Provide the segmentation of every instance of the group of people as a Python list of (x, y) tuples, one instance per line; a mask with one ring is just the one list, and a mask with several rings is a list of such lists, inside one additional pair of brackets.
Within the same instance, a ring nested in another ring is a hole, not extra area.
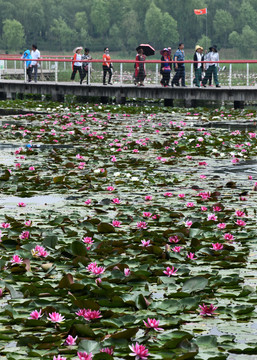
[[(219, 64), (215, 62), (219, 60), (219, 55), (217, 50), (217, 46), (214, 45), (209, 48), (209, 51), (206, 51), (205, 56), (203, 53), (204, 49), (200, 45), (196, 45), (193, 59), (194, 63), (195, 78), (194, 78), (193, 82), (195, 86), (200, 88), (201, 86), (206, 87), (208, 81), (210, 86), (212, 81), (212, 76), (213, 76), (216, 87), (220, 87), (218, 79), (218, 70)], [(174, 63), (174, 67), (175, 73), (171, 82), (172, 87), (180, 85), (179, 83), (181, 79), (181, 87), (186, 87), (185, 82), (185, 66), (184, 59), (185, 61), (184, 44), (180, 43), (178, 48), (175, 53), (173, 59)], [(162, 73), (161, 85), (165, 87), (169, 86), (170, 77), (171, 71), (171, 48), (164, 48), (161, 52), (161, 75)], [(205, 73), (204, 78), (203, 75), (204, 71)], [(203, 63), (204, 60), (207, 63)]]
[[(203, 55), (203, 47), (196, 45), (193, 59), (195, 75), (193, 82), (196, 87), (205, 87), (208, 81), (210, 86), (213, 76), (216, 87), (220, 87), (218, 79), (218, 68), (219, 54), (215, 45), (211, 46)], [(160, 51), (161, 57), (161, 67), (160, 72), (162, 76), (161, 81), (161, 85), (165, 87), (169, 86), (173, 64), (175, 73), (171, 82), (171, 87), (180, 86), (180, 81), (182, 87), (186, 87), (185, 82), (185, 62), (184, 44), (180, 43), (172, 59), (170, 46)], [(92, 60), (89, 48), (85, 48), (82, 55), (83, 47), (78, 47), (73, 50), (74, 54), (72, 64), (72, 69), (71, 80), (74, 81), (77, 72), (79, 72), (80, 78), (80, 84), (82, 84), (85, 78), (88, 85), (89, 70), (92, 63), (85, 61), (87, 60)], [(34, 71), (34, 81), (37, 82), (37, 77), (40, 55), (37, 45), (33, 44), (31, 50), (26, 50), (22, 56), (22, 59), (26, 59), (26, 68), (28, 80), (31, 83), (33, 73)], [(137, 53), (135, 61), (134, 84), (138, 86), (144, 86), (144, 81), (146, 76), (145, 63), (146, 56), (141, 45), (137, 49)], [(103, 70), (103, 85), (112, 85), (112, 81), (113, 67), (108, 47), (105, 47), (104, 50), (102, 66)], [(106, 79), (108, 73), (108, 84)]]
[(38, 49), (36, 44), (33, 44), (32, 47), (31, 52), (28, 48), (26, 51), (25, 50), (21, 58), (24, 59), (26, 59), (26, 71), (28, 79), (28, 82), (31, 82), (33, 73), (34, 73), (34, 82), (37, 82), (37, 77), (39, 62), (40, 56), (40, 52)]

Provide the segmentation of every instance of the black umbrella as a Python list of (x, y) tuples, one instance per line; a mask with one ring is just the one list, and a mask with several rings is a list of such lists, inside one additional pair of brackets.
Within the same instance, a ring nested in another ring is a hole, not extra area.
[(141, 44), (136, 48), (137, 52), (139, 49), (142, 49), (144, 53), (146, 56), (150, 56), (155, 54), (155, 50), (151, 45), (147, 44)]

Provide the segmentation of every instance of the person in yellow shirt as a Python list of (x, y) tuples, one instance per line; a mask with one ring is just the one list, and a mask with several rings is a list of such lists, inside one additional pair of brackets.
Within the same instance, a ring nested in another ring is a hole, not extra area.
[(107, 71), (109, 75), (108, 84), (111, 85), (112, 85), (111, 79), (112, 77), (112, 72), (113, 68), (112, 67), (111, 58), (109, 54), (109, 49), (108, 47), (104, 48), (103, 61), (102, 65), (103, 67), (103, 85), (107, 85), (106, 80)]

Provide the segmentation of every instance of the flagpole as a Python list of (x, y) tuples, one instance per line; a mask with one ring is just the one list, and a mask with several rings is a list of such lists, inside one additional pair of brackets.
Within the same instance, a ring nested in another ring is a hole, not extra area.
[(207, 50), (207, 8), (206, 11), (206, 34), (205, 47)]

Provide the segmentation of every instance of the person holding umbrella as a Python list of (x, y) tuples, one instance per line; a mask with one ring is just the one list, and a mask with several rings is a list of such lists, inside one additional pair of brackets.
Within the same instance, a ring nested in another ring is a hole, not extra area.
[(31, 82), (32, 80), (32, 68), (31, 61), (32, 57), (30, 51), (31, 50), (26, 50), (23, 54), (21, 58), (22, 59), (29, 59), (26, 62), (26, 71), (28, 78), (28, 82)]
[(171, 71), (171, 54), (168, 48), (164, 48), (164, 49), (160, 51), (161, 56), (162, 55), (161, 59), (162, 63), (161, 64), (161, 68), (160, 72), (162, 76), (161, 83), (161, 85), (165, 87), (169, 86), (170, 75)]
[(82, 64), (81, 59), (82, 61), (81, 50), (84, 48), (80, 47), (78, 47), (73, 50), (74, 53), (72, 65), (73, 71), (71, 76), (71, 80), (74, 81), (77, 71), (79, 71), (80, 77), (80, 83), (81, 85), (83, 81)]
[(142, 86), (144, 86), (144, 80), (146, 76), (145, 71), (145, 64), (142, 62), (145, 61), (145, 56), (142, 48), (136, 48), (138, 49), (137, 51), (135, 67), (135, 85)]
[(137, 52), (135, 67), (135, 85), (141, 86), (145, 86), (144, 85), (143, 83), (146, 76), (145, 68), (145, 64), (141, 61), (145, 61), (145, 57), (148, 56), (154, 55), (155, 54), (155, 50), (151, 45), (147, 44), (140, 44), (136, 49), (138, 53)]

